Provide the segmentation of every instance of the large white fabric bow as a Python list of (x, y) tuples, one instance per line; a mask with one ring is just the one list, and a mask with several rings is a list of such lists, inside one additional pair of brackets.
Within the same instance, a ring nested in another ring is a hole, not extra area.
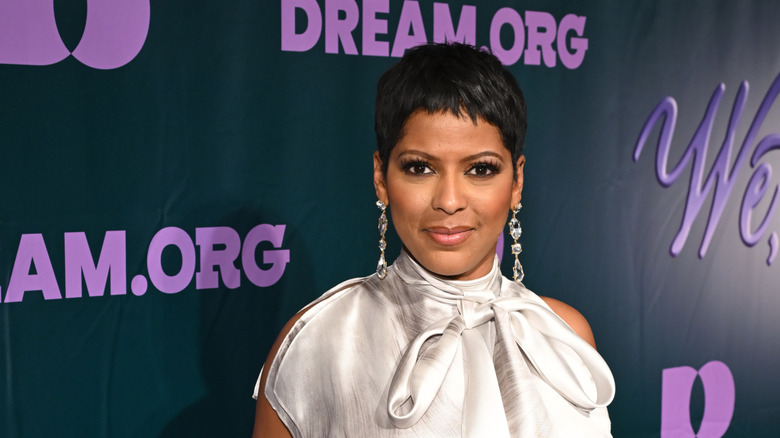
[[(500, 289), (501, 276), (496, 262), (494, 266), (493, 279), (478, 292), (462, 290), (433, 276), (409, 259), (420, 279), (412, 277), (407, 273), (399, 272), (402, 280), (414, 289), (424, 289), (424, 293), (440, 301), (456, 300), (460, 314), (435, 322), (412, 341), (397, 367), (389, 389), (388, 413), (393, 424), (400, 428), (409, 428), (420, 420), (433, 402), (460, 348), (469, 348), (464, 341), (464, 332), (492, 321), (496, 323), (496, 339), (492, 359), (498, 381), (508, 428), (512, 437), (545, 436), (552, 427), (537, 390), (531, 382), (531, 370), (573, 406), (584, 413), (609, 404), (614, 396), (614, 379), (605, 361), (594, 349), (546, 306), (530, 298), (512, 297), (496, 298), (491, 290)], [(573, 368), (583, 364), (595, 383), (596, 398), (589, 396)], [(464, 435), (477, 436), (479, 432), (464, 424)], [(570, 360), (571, 352), (580, 357), (582, 363), (574, 363)], [(421, 355), (422, 346), (430, 339), (430, 344)]]

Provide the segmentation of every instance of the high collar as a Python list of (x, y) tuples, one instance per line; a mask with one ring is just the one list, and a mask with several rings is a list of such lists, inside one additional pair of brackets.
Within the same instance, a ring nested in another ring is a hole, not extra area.
[(501, 286), (502, 278), (497, 256), (494, 256), (493, 265), (489, 273), (479, 278), (470, 280), (452, 280), (443, 278), (432, 273), (424, 268), (403, 249), (391, 268), (399, 277), (405, 283), (411, 288), (428, 296), (438, 301), (453, 304), (460, 304), (463, 300), (479, 304), (495, 299), (501, 295)]

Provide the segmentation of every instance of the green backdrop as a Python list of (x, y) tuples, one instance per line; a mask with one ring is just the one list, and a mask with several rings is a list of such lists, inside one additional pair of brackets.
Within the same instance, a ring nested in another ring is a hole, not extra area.
[[(778, 221), (774, 216), (773, 136), (780, 124), (771, 89), (780, 68), (778, 52), (780, 5), (761, 2), (482, 1), (312, 0), (197, 2), (6, 0), (0, 6), (0, 434), (5, 437), (249, 436), (253, 420), (252, 389), (269, 348), (283, 323), (300, 308), (343, 279), (372, 274), (378, 255), (372, 171), (374, 86), (379, 75), (396, 61), (392, 51), (451, 32), (500, 53), (526, 93), (529, 111), (523, 217), (526, 286), (577, 307), (591, 322), (600, 351), (614, 371), (618, 393), (610, 409), (615, 437), (651, 437), (720, 436), (775, 437), (780, 429), (780, 341), (778, 265), (773, 258)], [(641, 132), (658, 103), (673, 97), (677, 116), (667, 110), (649, 130), (642, 150), (636, 148)], [(676, 120), (664, 171), (655, 169), (663, 123)], [(697, 371), (712, 360), (727, 367), (714, 378), (678, 379), (680, 366)], [(767, 112), (753, 139), (743, 144), (763, 98)], [(749, 83), (743, 107), (733, 111), (741, 81)], [(722, 101), (706, 116), (711, 97), (722, 82)], [(674, 181), (663, 175), (687, 157)], [(388, 252), (397, 255), (401, 243), (392, 235)], [(697, 214), (684, 211), (698, 197), (702, 205)], [(707, 251), (699, 253), (708, 225), (711, 233)], [(751, 157), (763, 138), (768, 152)], [(678, 255), (670, 249), (675, 237), (683, 243)], [(690, 177), (698, 164), (703, 183)], [(693, 135), (712, 124), (709, 137)], [(708, 221), (712, 205), (723, 214)], [(679, 231), (687, 213), (691, 229)], [(512, 273), (506, 256), (503, 272)]]

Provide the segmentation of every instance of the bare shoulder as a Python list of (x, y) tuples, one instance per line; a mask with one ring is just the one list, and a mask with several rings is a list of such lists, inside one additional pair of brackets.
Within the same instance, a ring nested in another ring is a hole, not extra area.
[(291, 435), (265, 396), (264, 391), (266, 385), (269, 369), (283, 341), (294, 325), (309, 307), (307, 307), (296, 314), (286, 323), (272, 346), (270, 351), (266, 359), (261, 376), (259, 389), (257, 397), (255, 422), (253, 432), (253, 438), (265, 437), (276, 438), (286, 438), (291, 437)]
[(547, 297), (540, 297), (544, 302), (582, 338), (595, 348), (596, 348), (595, 341), (592, 331), (586, 319), (581, 313), (571, 306), (563, 302), (553, 298)]

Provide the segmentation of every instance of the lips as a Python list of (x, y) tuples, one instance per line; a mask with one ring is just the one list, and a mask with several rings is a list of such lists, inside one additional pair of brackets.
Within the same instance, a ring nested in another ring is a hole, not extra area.
[(445, 227), (429, 227), (422, 230), (427, 233), (435, 242), (441, 245), (450, 246), (460, 244), (468, 238), (474, 229), (470, 227), (455, 227), (451, 228)]

